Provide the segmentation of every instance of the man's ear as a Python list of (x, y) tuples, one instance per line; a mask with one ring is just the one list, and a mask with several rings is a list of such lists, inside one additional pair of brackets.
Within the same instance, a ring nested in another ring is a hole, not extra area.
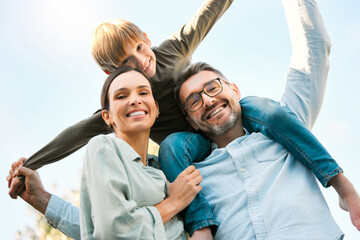
[(112, 122), (111, 115), (107, 110), (103, 110), (102, 113), (102, 117), (105, 122), (108, 126), (111, 126)]
[(186, 119), (190, 124), (196, 131), (199, 131), (199, 128), (198, 127), (192, 119), (188, 116), (187, 115)]
[(230, 85), (232, 90), (234, 93), (238, 101), (239, 100), (241, 99), (241, 94), (236, 84), (232, 83)]
[(146, 39), (146, 43), (150, 46), (148, 47), (151, 47), (151, 42), (147, 36), (147, 35), (144, 31), (143, 33)]

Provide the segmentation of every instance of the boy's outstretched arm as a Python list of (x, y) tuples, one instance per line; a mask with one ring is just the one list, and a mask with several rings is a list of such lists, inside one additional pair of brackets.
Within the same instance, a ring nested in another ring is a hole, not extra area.
[(232, 4), (233, 0), (206, 0), (199, 8), (193, 16), (181, 29), (166, 40), (159, 46), (159, 49), (166, 49), (166, 51), (174, 51), (169, 56), (175, 57), (173, 56), (179, 55), (186, 60), (190, 61), (192, 55), (196, 49), (206, 36), (215, 24), (222, 16)]
[(103, 120), (101, 115), (101, 111), (98, 111), (90, 117), (85, 119), (74, 125), (69, 127), (63, 131), (50, 142), (45, 146), (25, 161), (24, 166), (34, 170), (39, 168), (43, 166), (60, 160), (71, 154), (87, 144), (88, 141), (93, 137), (100, 134), (105, 134), (109, 133), (108, 127)]

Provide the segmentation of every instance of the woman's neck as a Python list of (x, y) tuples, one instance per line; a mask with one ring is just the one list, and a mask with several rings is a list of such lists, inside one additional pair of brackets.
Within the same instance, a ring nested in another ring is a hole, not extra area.
[(147, 132), (130, 133), (132, 134), (126, 133), (116, 133), (116, 136), (127, 142), (140, 156), (142, 161), (143, 165), (147, 165), (147, 156), (149, 140), (150, 131), (145, 131)]

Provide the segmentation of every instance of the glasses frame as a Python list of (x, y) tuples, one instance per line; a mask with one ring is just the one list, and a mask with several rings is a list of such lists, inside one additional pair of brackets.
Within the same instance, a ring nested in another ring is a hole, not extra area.
[[(223, 85), (221, 81), (221, 80), (228, 84), (230, 84), (228, 81), (220, 77), (218, 77), (209, 81), (203, 85), (203, 89), (199, 92), (197, 93), (193, 93), (188, 96), (185, 101), (182, 105), (182, 107), (191, 112), (195, 112), (201, 108), (203, 106), (204, 102), (202, 95), (202, 93), (203, 93), (210, 97), (214, 97), (220, 94), (223, 90)], [(191, 110), (191, 109), (187, 107), (187, 102), (190, 97), (194, 95), (200, 95), (201, 103), (201, 105), (197, 108), (195, 110)], [(221, 89), (219, 92), (214, 95), (208, 94), (205, 90), (205, 88), (215, 80), (216, 80), (220, 83)]]

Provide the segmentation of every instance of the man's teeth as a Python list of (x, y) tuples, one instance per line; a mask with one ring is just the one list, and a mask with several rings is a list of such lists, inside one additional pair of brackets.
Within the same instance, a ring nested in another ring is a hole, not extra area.
[(222, 106), (218, 108), (210, 114), (210, 118), (214, 116), (218, 113), (224, 109), (224, 107)]
[(137, 112), (133, 112), (129, 114), (129, 118), (130, 117), (136, 116), (145, 115), (145, 112), (143, 111), (135, 111)]

